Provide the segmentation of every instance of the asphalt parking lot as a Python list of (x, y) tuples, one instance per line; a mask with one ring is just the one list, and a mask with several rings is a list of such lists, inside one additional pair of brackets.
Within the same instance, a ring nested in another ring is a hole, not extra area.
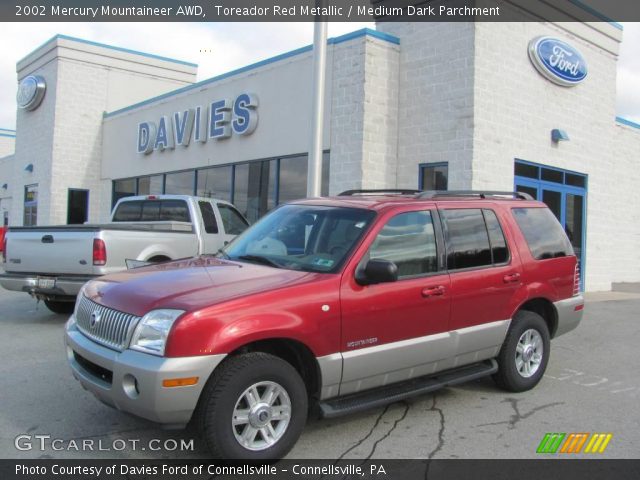
[[(546, 432), (605, 432), (614, 434), (602, 458), (637, 458), (640, 441), (640, 355), (638, 350), (640, 293), (603, 293), (589, 295), (584, 320), (579, 329), (552, 342), (551, 360), (545, 377), (534, 391), (518, 394), (506, 393), (497, 389), (489, 378), (360, 414), (331, 420), (311, 421), (289, 458), (535, 458), (537, 447)], [(0, 290), (0, 458), (175, 458), (206, 457), (206, 453), (196, 438), (193, 451), (175, 451), (182, 439), (188, 445), (192, 437), (185, 431), (167, 431), (104, 406), (74, 380), (67, 366), (62, 337), (65, 316), (53, 314), (26, 295)], [(52, 450), (50, 440), (44, 440), (48, 447), (41, 451), (35, 435), (50, 435), (64, 450)], [(33, 448), (29, 450), (16, 450), (15, 437), (30, 434)], [(71, 446), (91, 441), (94, 449), (79, 453)]]

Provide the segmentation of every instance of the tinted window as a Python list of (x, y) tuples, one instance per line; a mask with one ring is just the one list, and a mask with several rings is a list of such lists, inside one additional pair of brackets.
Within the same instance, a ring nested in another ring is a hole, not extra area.
[(504, 235), (495, 213), (491, 210), (486, 209), (482, 211), (484, 214), (491, 247), (493, 264), (498, 264), (507, 262), (509, 258), (509, 254)]
[(142, 202), (135, 201), (133, 202), (126, 202), (119, 205), (113, 217), (113, 222), (122, 222), (139, 221), (141, 217)]
[(224, 166), (205, 169), (197, 171), (197, 195), (201, 197), (208, 197), (222, 200), (231, 201), (232, 171), (232, 166)]
[(205, 232), (210, 234), (214, 234), (218, 233), (218, 228), (213, 209), (212, 205), (208, 202), (200, 201), (199, 206), (205, 228)]
[(226, 234), (233, 235), (239, 235), (248, 227), (248, 223), (246, 221), (236, 209), (226, 204), (218, 204), (218, 208), (220, 213)]
[(539, 168), (535, 166), (518, 162), (515, 163), (514, 171), (515, 175), (525, 177), (537, 179), (539, 178)]
[(191, 222), (187, 204), (184, 200), (165, 200), (161, 201), (153, 200), (141, 200), (139, 201), (131, 201), (125, 202), (119, 205), (113, 217), (113, 222), (158, 221), (174, 221)]
[(117, 201), (124, 197), (136, 195), (136, 179), (126, 179), (124, 180), (117, 180), (113, 182), (113, 189), (112, 208), (117, 202)]
[(513, 210), (515, 219), (527, 242), (532, 255), (536, 260), (573, 255), (573, 250), (560, 224), (551, 211), (547, 208), (517, 208)]
[(154, 176), (140, 177), (138, 180), (138, 195), (148, 195), (163, 194), (163, 175), (156, 175)]
[(422, 179), (422, 190), (448, 190), (448, 164), (433, 164), (431, 165), (425, 165), (421, 167)]
[(427, 211), (419, 211), (399, 214), (391, 219), (378, 234), (369, 251), (369, 259), (382, 259), (392, 261), (398, 266), (398, 278), (423, 274), (437, 271), (436, 243), (431, 213)]
[(491, 252), (487, 230), (481, 209), (457, 209), (455, 210), (443, 210), (443, 216), (446, 227), (448, 244), (447, 249), (447, 269), (458, 269), (492, 265)]
[(165, 189), (164, 193), (168, 194), (185, 195), (193, 195), (194, 191), (195, 171), (186, 171), (177, 173), (167, 174), (165, 178)]
[(190, 216), (186, 202), (181, 200), (165, 200), (161, 202), (160, 213), (160, 220), (167, 221), (191, 222)]

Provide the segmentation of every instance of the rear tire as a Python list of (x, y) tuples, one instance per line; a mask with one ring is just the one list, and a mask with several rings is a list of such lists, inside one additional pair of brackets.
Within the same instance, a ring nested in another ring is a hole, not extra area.
[(308, 403), (306, 387), (298, 372), (287, 362), (270, 354), (255, 352), (228, 358), (216, 369), (204, 388), (194, 419), (200, 435), (214, 458), (223, 459), (262, 460), (282, 458), (291, 450), (302, 432), (307, 419)]
[(499, 370), (493, 377), (499, 387), (507, 391), (518, 392), (529, 390), (536, 386), (544, 375), (550, 354), (550, 336), (548, 326), (541, 316), (531, 311), (521, 310), (514, 317), (497, 359)]
[(67, 301), (63, 301), (43, 300), (47, 308), (54, 313), (59, 314), (69, 314), (73, 313), (75, 304), (73, 301), (65, 302)]

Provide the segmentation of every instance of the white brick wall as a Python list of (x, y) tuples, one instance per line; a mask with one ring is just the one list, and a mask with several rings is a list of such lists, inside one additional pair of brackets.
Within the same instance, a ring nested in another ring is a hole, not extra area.
[(360, 188), (384, 188), (395, 184), (397, 150), (398, 94), (398, 78), (399, 46), (384, 41), (366, 36), (355, 40), (338, 44), (334, 47), (333, 62), (331, 117), (331, 167), (330, 194), (336, 194), (347, 189)]
[(473, 79), (474, 57), (474, 24), (460, 23), (389, 23), (377, 24), (378, 30), (400, 37), (399, 92), (399, 115), (397, 188), (418, 188), (419, 164), (449, 161), (449, 189), (470, 188), (472, 173), (471, 168), (473, 128)]

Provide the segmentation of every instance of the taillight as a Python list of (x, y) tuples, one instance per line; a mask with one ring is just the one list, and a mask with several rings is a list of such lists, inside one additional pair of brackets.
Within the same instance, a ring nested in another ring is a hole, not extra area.
[(574, 281), (573, 296), (576, 296), (580, 294), (580, 272), (579, 261), (576, 262), (574, 277)]
[(106, 247), (104, 241), (97, 238), (93, 240), (93, 266), (102, 266), (106, 264), (107, 260), (107, 256)]

